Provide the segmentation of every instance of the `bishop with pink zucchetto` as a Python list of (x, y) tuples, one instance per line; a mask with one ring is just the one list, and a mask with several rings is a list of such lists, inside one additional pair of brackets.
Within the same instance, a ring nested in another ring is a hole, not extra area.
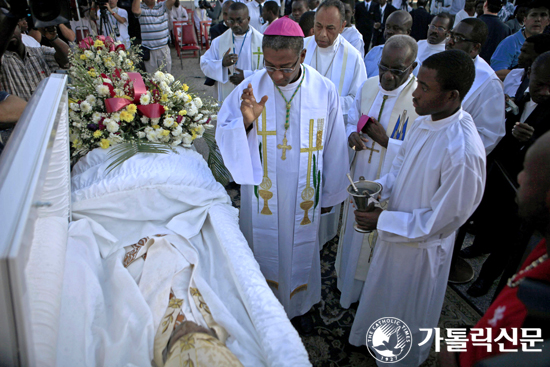
[(303, 64), (306, 52), (303, 47), (303, 33), (297, 24), (288, 18), (279, 18), (266, 29), (262, 43), (264, 67), (243, 81), (225, 100), (218, 115), (216, 139), (226, 164), (236, 182), (241, 185), (241, 201), (240, 226), (269, 285), (284, 307), (289, 317), (296, 318), (295, 325), (305, 333), (312, 332), (312, 321), (307, 311), (321, 299), (321, 276), (318, 232), (322, 217), (334, 206), (339, 206), (346, 198), (348, 163), (347, 141), (338, 92), (331, 81), (321, 76), (315, 69)]

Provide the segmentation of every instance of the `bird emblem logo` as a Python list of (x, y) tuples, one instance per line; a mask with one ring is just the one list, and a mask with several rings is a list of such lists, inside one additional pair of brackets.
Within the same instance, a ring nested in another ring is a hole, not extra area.
[(382, 362), (397, 362), (405, 358), (412, 346), (412, 338), (410, 329), (404, 322), (397, 318), (389, 317), (385, 317), (374, 322), (367, 331), (366, 344), (372, 356), (376, 359)]

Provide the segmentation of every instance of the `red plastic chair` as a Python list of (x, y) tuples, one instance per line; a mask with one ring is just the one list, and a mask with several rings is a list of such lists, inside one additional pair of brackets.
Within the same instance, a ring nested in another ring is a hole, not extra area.
[[(197, 57), (200, 63), (200, 48), (197, 41), (194, 29), (192, 22), (182, 21), (174, 21), (173, 24), (174, 25), (173, 30), (176, 43), (176, 50), (180, 59), (181, 66), (183, 67), (182, 57), (183, 58)], [(191, 51), (192, 54), (184, 53)]]
[(83, 39), (89, 36), (90, 32), (88, 28), (87, 27), (83, 28), (79, 27), (75, 30), (76, 38), (76, 42), (78, 43)]
[[(201, 21), (200, 24), (200, 41), (201, 51), (202, 51), (204, 47), (207, 51), (208, 50), (210, 46), (209, 33), (209, 29), (211, 25), (211, 21)], [(204, 38), (205, 44), (204, 42), (204, 46), (202, 42)]]

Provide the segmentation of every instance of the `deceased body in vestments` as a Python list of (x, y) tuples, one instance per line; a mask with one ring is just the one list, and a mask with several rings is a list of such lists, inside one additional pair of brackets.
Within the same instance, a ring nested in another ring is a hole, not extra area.
[[(275, 299), (261, 275), (258, 265), (237, 226), (237, 211), (233, 208), (223, 187), (215, 181), (203, 158), (193, 150), (177, 147), (178, 154), (137, 154), (109, 173), (105, 171), (110, 161), (106, 150), (96, 148), (77, 163), (72, 172), (73, 221), (70, 225), (65, 275), (64, 279), (57, 356), (58, 364), (70, 366), (125, 365), (150, 366), (153, 360), (156, 365), (163, 365), (163, 353), (173, 332), (182, 321), (190, 321), (214, 332), (218, 340), (230, 349), (221, 354), (235, 362), (234, 356), (245, 366), (279, 365), (309, 365), (306, 352), (285, 315), (282, 307)], [(220, 344), (212, 347), (219, 354)]]

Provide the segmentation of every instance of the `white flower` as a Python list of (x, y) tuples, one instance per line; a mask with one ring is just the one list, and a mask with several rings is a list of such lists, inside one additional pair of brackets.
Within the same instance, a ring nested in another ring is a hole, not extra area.
[(94, 106), (96, 102), (96, 100), (95, 96), (91, 95), (89, 95), (86, 99), (87, 102), (92, 106)]
[(112, 81), (110, 79), (106, 78), (102, 78), (103, 82), (105, 83), (112, 84)]
[(126, 59), (124, 62), (126, 67), (131, 67), (132, 65), (132, 61), (130, 59)]
[(174, 75), (168, 74), (165, 75), (167, 81), (168, 81), (169, 84), (172, 84), (174, 82), (175, 78), (172, 76)]
[(180, 126), (176, 127), (171, 133), (173, 136), (177, 137), (181, 135), (182, 133), (182, 127)]
[(160, 82), (159, 87), (162, 89), (160, 90), (167, 91), (165, 90), (169, 89), (168, 85), (165, 81), (161, 81), (163, 82)]
[(124, 72), (124, 73), (121, 74), (121, 79), (125, 81), (129, 79), (128, 74)]
[(152, 142), (158, 142), (157, 134), (153, 131), (150, 131), (146, 133), (146, 135), (147, 139)]
[(198, 97), (197, 97), (193, 99), (193, 101), (197, 108), (200, 109), (203, 105), (202, 100)]
[(153, 78), (155, 81), (160, 82), (164, 81), (165, 77), (164, 73), (160, 71), (158, 71), (154, 73), (154, 77)]
[(196, 135), (202, 136), (205, 130), (204, 126), (203, 125), (199, 125), (195, 130), (195, 132), (198, 134)]
[(92, 116), (92, 122), (97, 124), (101, 118), (101, 114), (98, 112), (94, 112)]
[(116, 88), (114, 89), (115, 95), (119, 97), (124, 95), (124, 91), (123, 90), (119, 88)]
[(138, 138), (143, 139), (141, 138), (145, 138), (146, 135), (145, 132), (139, 131), (137, 134)]
[(170, 127), (174, 124), (175, 120), (173, 118), (169, 117), (170, 118), (165, 118), (163, 122), (163, 125), (166, 127)]
[(193, 105), (191, 105), (187, 110), (187, 116), (192, 117), (198, 113), (198, 112), (197, 108)]
[(184, 148), (185, 147), (190, 147), (192, 143), (192, 136), (190, 134), (186, 133), (182, 134), (181, 136)]
[(146, 133), (148, 133), (154, 130), (152, 127), (149, 126), (145, 128), (144, 131)]
[(124, 140), (120, 135), (116, 135), (110, 132), (108, 140), (111, 142), (111, 145), (117, 144), (123, 142)]
[(152, 118), (151, 120), (151, 124), (154, 125), (158, 125), (160, 120), (160, 118)]
[(186, 99), (186, 96), (184, 92), (180, 90), (179, 90), (175, 92), (176, 97), (180, 100), (182, 100)]
[(89, 59), (93, 58), (93, 53), (91, 51), (87, 50), (85, 50), (84, 53), (85, 56)]
[(112, 133), (116, 132), (119, 130), (119, 126), (116, 122), (111, 119), (106, 119), (104, 122), (108, 131)]
[(70, 109), (74, 111), (79, 111), (80, 109), (80, 107), (78, 103), (70, 103)]
[(140, 96), (140, 104), (143, 105), (147, 105), (149, 104), (151, 100), (151, 96), (149, 92), (145, 93)]
[(118, 122), (120, 122), (120, 113), (116, 112), (117, 113), (112, 114), (111, 118), (115, 121)]
[(171, 143), (172, 148), (173, 147), (175, 147), (181, 144), (182, 141), (181, 138), (179, 138), (175, 140)]
[(118, 51), (119, 57), (123, 58), (126, 57), (126, 53), (124, 51), (120, 50)]
[(199, 120), (203, 118), (204, 115), (201, 113), (197, 114), (194, 118), (194, 120), (198, 122)]
[(145, 116), (142, 116), (141, 119), (140, 119), (143, 124), (147, 124), (149, 122), (149, 118)]
[(86, 114), (92, 111), (92, 107), (91, 106), (87, 101), (83, 101), (80, 106), (82, 112)]
[(102, 84), (97, 86), (96, 85), (96, 90), (99, 95), (102, 96), (106, 96), (110, 94), (109, 88), (106, 86)]

